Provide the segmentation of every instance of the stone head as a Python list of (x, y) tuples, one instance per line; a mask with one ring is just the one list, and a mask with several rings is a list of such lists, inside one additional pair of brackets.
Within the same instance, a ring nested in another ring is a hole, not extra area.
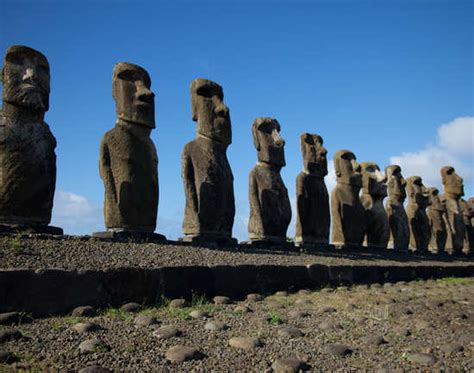
[(456, 174), (455, 169), (451, 166), (445, 166), (440, 170), (444, 192), (447, 196), (452, 196), (450, 197), (458, 199), (464, 195), (464, 191), (463, 180), (460, 176)]
[(430, 199), (428, 189), (423, 185), (422, 178), (418, 176), (412, 176), (407, 179), (407, 188), (406, 186), (408, 196), (410, 203), (417, 204), (421, 209), (425, 208), (430, 205)]
[(137, 125), (152, 129), (155, 128), (154, 107), (154, 93), (150, 90), (151, 84), (151, 80), (149, 75), (145, 69), (137, 65), (125, 62), (119, 62), (114, 66), (112, 81), (112, 94), (116, 104), (117, 117), (122, 120), (133, 125)]
[(360, 166), (357, 162), (354, 153), (348, 150), (338, 150), (334, 155), (334, 163), (335, 171), (338, 183), (352, 185), (360, 188), (362, 185), (362, 178), (360, 172)]
[(388, 192), (390, 197), (402, 203), (403, 203), (406, 198), (406, 181), (403, 177), (401, 171), (401, 167), (397, 165), (390, 165), (385, 168), (385, 174), (387, 182)]
[(258, 153), (258, 160), (260, 161), (280, 168), (286, 166), (284, 151), (285, 142), (281, 136), (280, 138), (280, 124), (276, 119), (267, 117), (260, 117), (255, 119), (252, 129), (254, 145)]
[(222, 87), (218, 84), (212, 81), (205, 79), (199, 78), (192, 81), (190, 89), (191, 95), (192, 119), (197, 122), (197, 131), (199, 135), (220, 143), (226, 146), (232, 142), (232, 136), (230, 116), (229, 110), (223, 101), (224, 96)]
[(322, 137), (316, 134), (303, 133), (300, 137), (301, 143), (301, 149), (303, 157), (304, 164), (304, 168), (306, 172), (315, 176), (322, 177), (326, 176), (328, 174), (327, 165), (327, 150), (323, 146), (323, 141)]
[(432, 187), (428, 189), (429, 199), (431, 207), (430, 208), (434, 210), (440, 211), (444, 211), (446, 210), (444, 202), (440, 197), (438, 188)]
[(386, 197), (387, 195), (386, 177), (380, 170), (379, 166), (373, 162), (362, 162), (361, 165), (362, 180), (363, 186), (363, 193), (368, 194), (374, 197)]
[(50, 78), (50, 69), (49, 64), (45, 56), (38, 51), (26, 46), (14, 45), (7, 49), (4, 57), (2, 73), (3, 91), (3, 101), (35, 113), (45, 113), (49, 108)]

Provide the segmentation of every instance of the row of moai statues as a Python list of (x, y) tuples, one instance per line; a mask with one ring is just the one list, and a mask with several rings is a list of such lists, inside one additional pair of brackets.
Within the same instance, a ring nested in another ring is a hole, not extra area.
[[(346, 247), (366, 245), (377, 248), (391, 247), (395, 250), (442, 253), (472, 252), (473, 237), (474, 199), (463, 201), (463, 182), (452, 167), (444, 167), (441, 171), (444, 193), (441, 198), (437, 189), (424, 187), (420, 177), (403, 178), (400, 167), (395, 165), (387, 166), (384, 176), (374, 162), (357, 163), (355, 155), (349, 150), (336, 151), (334, 157), (337, 184), (331, 195), (331, 206), (324, 179), (327, 174), (327, 153), (320, 135), (305, 133), (300, 136), (304, 168), (296, 179), (297, 209), (295, 242), (299, 246), (328, 246), (332, 219), (332, 244)], [(6, 51), (2, 73), (3, 103), (0, 119), (0, 231), (28, 230), (62, 235), (62, 229), (49, 226), (56, 180), (55, 140), (43, 118), (48, 109), (50, 72), (47, 58), (36, 50), (23, 46), (12, 46)], [(99, 171), (105, 187), (104, 212), (106, 231), (93, 234), (99, 237), (142, 237), (165, 240), (164, 236), (155, 233), (159, 194), (157, 169), (158, 157), (149, 133), (155, 128), (154, 99), (149, 73), (140, 66), (124, 62), (115, 64), (112, 81), (112, 95), (116, 103), (116, 126), (104, 135), (100, 148)], [(216, 83), (205, 79), (195, 79), (191, 85), (192, 118), (197, 124), (197, 138), (185, 145), (182, 155), (182, 175), (186, 199), (182, 241), (200, 244), (235, 245), (237, 241), (232, 237), (235, 208), (232, 171), (225, 152), (232, 141), (230, 111), (223, 101), (223, 88)], [(251, 127), (258, 160), (249, 177), (250, 214), (248, 231), (250, 244), (284, 244), (291, 219), (291, 208), (287, 190), (279, 171), (285, 166), (284, 141), (280, 135), (280, 125), (276, 119), (262, 117), (255, 120)], [(410, 202), (405, 211), (406, 188)], [(388, 194), (388, 200), (384, 208), (383, 200)]]

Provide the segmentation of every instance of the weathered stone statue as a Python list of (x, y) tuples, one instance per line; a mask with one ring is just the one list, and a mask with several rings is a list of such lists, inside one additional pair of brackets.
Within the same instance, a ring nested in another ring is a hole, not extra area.
[(366, 242), (368, 247), (386, 249), (390, 236), (390, 227), (388, 217), (383, 204), (383, 200), (387, 195), (386, 176), (381, 173), (378, 165), (373, 162), (363, 162), (361, 165), (363, 189), (362, 190), (361, 202), (366, 212)]
[(191, 87), (192, 119), (197, 122), (197, 138), (185, 145), (182, 155), (182, 176), (184, 185), (186, 200), (185, 212), (183, 224), (184, 241), (199, 244), (235, 245), (237, 241), (232, 236), (232, 230), (235, 212), (235, 207), (233, 185), (233, 175), (225, 152), (232, 141), (231, 123), (228, 107), (224, 104), (222, 87), (216, 83), (205, 79), (197, 79), (192, 82)]
[(45, 112), (49, 109), (50, 75), (49, 63), (43, 54), (29, 47), (16, 45), (8, 48), (5, 54), (2, 73), (3, 91), (3, 105), (0, 114), (0, 231), (8, 232), (27, 231), (39, 233), (62, 234), (62, 229), (48, 225), (51, 219), (56, 178), (56, 157), (55, 153), (56, 141), (44, 119)]
[(439, 195), (439, 190), (433, 187), (428, 189), (430, 204), (427, 209), (429, 219), (431, 228), (431, 238), (429, 246), (429, 251), (435, 254), (444, 253), (447, 238), (447, 234), (446, 225), (444, 220), (444, 216), (446, 212), (446, 209)]
[(446, 166), (440, 170), (444, 192), (443, 199), (445, 200), (447, 229), (448, 236), (446, 246), (446, 252), (450, 254), (460, 254), (463, 248), (466, 231), (459, 203), (460, 198), (464, 195), (463, 179), (458, 175), (456, 173), (454, 168), (450, 166)]
[(410, 230), (407, 215), (404, 206), (404, 202), (406, 198), (406, 181), (402, 175), (400, 166), (396, 165), (390, 165), (385, 168), (385, 172), (387, 180), (388, 194), (388, 199), (386, 203), (386, 209), (389, 221), (391, 234), (390, 236), (389, 247), (399, 251), (407, 251), (409, 246), (410, 238)]
[(281, 168), (285, 166), (284, 146), (285, 142), (280, 136), (280, 125), (276, 119), (270, 118), (257, 118), (254, 122), (252, 127), (254, 144), (258, 154), (258, 162), (249, 174), (249, 187), (250, 215), (248, 228), (250, 243), (285, 243), (287, 230), (291, 219), (291, 208), (288, 193), (280, 174)]
[(297, 176), (296, 183), (297, 204), (296, 233), (295, 241), (297, 245), (327, 245), (329, 241), (330, 216), (329, 201), (329, 195), (323, 178), (328, 174), (327, 165), (327, 151), (323, 146), (323, 140), (321, 136), (315, 134), (303, 133), (300, 138), (304, 165), (304, 170)]
[(417, 253), (423, 253), (427, 252), (431, 237), (431, 229), (429, 220), (425, 210), (429, 205), (429, 196), (427, 188), (423, 185), (421, 176), (412, 176), (407, 179), (407, 189), (409, 201), (407, 208), (407, 214), (409, 222), (410, 232), (410, 246), (411, 250)]
[(114, 66), (112, 92), (116, 105), (117, 118), (115, 127), (104, 135), (100, 148), (100, 157), (99, 168), (105, 189), (104, 209), (105, 225), (108, 232), (96, 232), (93, 236), (116, 238), (130, 237), (139, 238), (164, 239), (164, 236), (155, 234), (159, 193), (157, 167), (158, 161), (156, 149), (153, 142), (150, 138), (151, 131), (155, 128), (154, 109), (154, 93), (150, 90), (151, 82), (149, 74), (141, 67), (130, 63), (120, 62)]
[(362, 178), (360, 172), (360, 166), (356, 161), (355, 154), (348, 150), (338, 150), (334, 156), (334, 166), (337, 179), (337, 183), (331, 194), (332, 230), (332, 241), (335, 246), (344, 246), (348, 247), (355, 246), (361, 246), (363, 242), (366, 224), (365, 221), (365, 211), (360, 201), (359, 192), (362, 186)]
[(464, 254), (469, 255), (473, 253), (474, 249), (474, 244), (473, 227), (471, 223), (472, 215), (473, 217), (474, 212), (468, 202), (462, 198), (461, 198), (459, 202), (463, 217), (463, 221), (465, 226), (465, 237), (464, 241), (463, 250), (462, 250)]

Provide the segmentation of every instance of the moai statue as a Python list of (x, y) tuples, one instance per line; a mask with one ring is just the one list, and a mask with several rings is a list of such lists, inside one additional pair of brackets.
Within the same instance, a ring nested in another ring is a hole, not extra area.
[(250, 215), (248, 227), (249, 239), (252, 244), (270, 244), (275, 243), (282, 244), (286, 242), (286, 234), (291, 218), (291, 208), (288, 193), (280, 174), (281, 168), (285, 166), (284, 146), (285, 142), (280, 136), (280, 125), (276, 119), (270, 118), (257, 118), (254, 122), (252, 128), (254, 144), (258, 154), (258, 162), (249, 174), (249, 189)]
[(407, 208), (407, 213), (410, 230), (410, 247), (413, 252), (420, 253), (427, 253), (431, 237), (431, 229), (429, 220), (425, 210), (430, 204), (428, 191), (422, 182), (422, 178), (418, 176), (412, 176), (407, 179), (407, 189), (409, 201)]
[(151, 82), (150, 77), (146, 70), (139, 66), (121, 61), (114, 66), (112, 81), (112, 94), (116, 104), (117, 119), (115, 127), (106, 133), (101, 142), (100, 151), (99, 172), (105, 186), (104, 213), (106, 232), (95, 232), (93, 236), (112, 238), (141, 238), (159, 240), (166, 239), (161, 235), (155, 234), (159, 193), (157, 168), (158, 160), (155, 146), (150, 137), (151, 131), (155, 128), (154, 109), (154, 93), (150, 90)]
[(226, 154), (227, 148), (232, 142), (231, 124), (229, 110), (223, 101), (223, 90), (221, 86), (209, 80), (198, 78), (191, 83), (191, 89), (192, 119), (197, 122), (197, 138), (185, 145), (182, 155), (182, 177), (184, 185), (186, 199), (185, 212), (183, 224), (183, 241), (197, 244), (233, 246), (237, 244), (237, 240), (231, 237), (235, 211), (233, 184), (233, 175)]
[(360, 172), (360, 166), (356, 161), (355, 154), (348, 150), (338, 150), (334, 156), (334, 166), (337, 179), (337, 183), (331, 194), (332, 230), (332, 242), (337, 247), (355, 247), (363, 245), (365, 230), (365, 211), (362, 205), (359, 197), (359, 193), (362, 186), (362, 178)]
[(446, 210), (445, 206), (441, 199), (439, 195), (439, 190), (433, 187), (428, 189), (430, 204), (427, 209), (429, 219), (431, 228), (431, 238), (429, 246), (430, 253), (437, 254), (444, 253), (447, 237), (447, 232), (444, 217)]
[(390, 235), (389, 247), (397, 251), (405, 252), (408, 251), (410, 239), (410, 230), (407, 215), (404, 206), (404, 202), (406, 198), (406, 181), (402, 175), (400, 166), (396, 165), (390, 165), (385, 168), (385, 174), (387, 179), (388, 195), (388, 199), (386, 203), (386, 209), (389, 221), (391, 234)]
[(362, 191), (361, 202), (366, 212), (366, 242), (368, 247), (386, 249), (390, 236), (390, 227), (388, 217), (383, 204), (383, 200), (387, 195), (386, 176), (381, 173), (378, 165), (373, 162), (361, 162), (362, 181), (363, 187)]
[(446, 214), (447, 230), (448, 236), (446, 246), (446, 252), (450, 254), (461, 254), (464, 245), (465, 233), (465, 227), (462, 212), (460, 208), (459, 201), (464, 194), (463, 178), (456, 174), (454, 167), (446, 166), (440, 170), (444, 192), (443, 198), (446, 206)]
[(2, 74), (3, 94), (3, 104), (0, 114), (0, 232), (15, 232), (28, 231), (34, 233), (63, 234), (62, 229), (50, 225), (56, 179), (56, 141), (44, 119), (45, 112), (49, 109), (50, 75), (49, 63), (43, 54), (29, 47), (14, 45), (7, 49), (4, 57)]
[(296, 234), (295, 241), (298, 246), (313, 245), (328, 245), (329, 241), (329, 227), (330, 223), (329, 204), (329, 197), (324, 178), (328, 173), (327, 151), (323, 146), (323, 140), (321, 136), (308, 133), (303, 133), (300, 138), (301, 140), (301, 151), (303, 155), (304, 169), (296, 179)]
[(463, 217), (463, 221), (465, 226), (465, 237), (464, 241), (463, 250), (462, 250), (464, 254), (469, 255), (473, 253), (474, 249), (474, 244), (473, 227), (471, 223), (471, 220), (474, 212), (468, 202), (462, 198), (461, 198), (459, 202)]

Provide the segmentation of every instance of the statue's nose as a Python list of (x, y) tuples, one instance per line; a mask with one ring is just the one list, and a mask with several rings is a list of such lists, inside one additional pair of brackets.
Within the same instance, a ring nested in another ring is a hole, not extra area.
[(36, 71), (37, 70), (32, 67), (27, 67), (23, 76), (23, 81), (34, 80), (36, 80), (37, 76)]
[(229, 110), (226, 105), (221, 102), (215, 108), (215, 114), (222, 117), (227, 117), (229, 114)]

